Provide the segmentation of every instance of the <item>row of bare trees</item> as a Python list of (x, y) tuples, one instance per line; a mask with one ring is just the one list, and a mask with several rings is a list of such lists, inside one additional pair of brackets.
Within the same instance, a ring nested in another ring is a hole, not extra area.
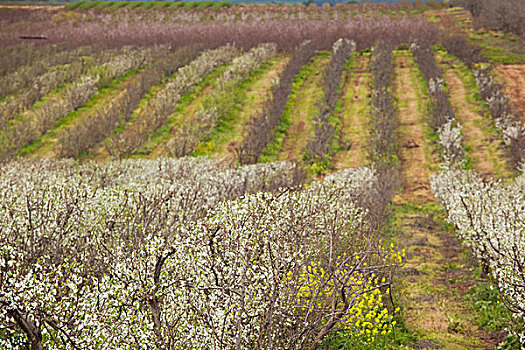
[(343, 75), (345, 66), (355, 48), (355, 43), (345, 39), (339, 39), (334, 45), (333, 50), (333, 54), (329, 63), (324, 72), (323, 94), (323, 98), (319, 101), (317, 106), (319, 114), (313, 118), (315, 123), (314, 136), (308, 143), (306, 147), (304, 157), (306, 162), (310, 164), (326, 164), (330, 159), (335, 139), (335, 135), (337, 127), (333, 119), (332, 115), (338, 101), (341, 96)]
[[(62, 51), (47, 58), (40, 59), (28, 65), (23, 66), (0, 79), (0, 90), (7, 95), (0, 99), (0, 128), (4, 128), (9, 121), (24, 113), (36, 102), (55, 90), (72, 84), (81, 77), (92, 75), (104, 65), (108, 63), (120, 54), (131, 54), (128, 49), (114, 50), (106, 50), (92, 46), (79, 48), (71, 51)], [(99, 81), (98, 86), (103, 87), (105, 81)]]
[(0, 158), (4, 160), (14, 157), (20, 148), (35, 141), (56, 125), (58, 121), (74, 112), (89, 101), (99, 90), (113, 80), (124, 75), (129, 71), (134, 71), (166, 54), (166, 48), (153, 46), (145, 48), (128, 48), (114, 52), (110, 55), (111, 59), (103, 64), (89, 69), (87, 73), (61, 89), (34, 104), (23, 113), (17, 116), (6, 116), (8, 120), (3, 121), (4, 128), (0, 129)]
[(443, 72), (437, 65), (434, 53), (426, 43), (415, 43), (411, 45), (413, 56), (420, 70), (427, 85), (428, 97), (427, 108), (429, 125), (436, 131), (439, 136), (439, 142), (444, 151), (443, 156), (447, 162), (453, 162), (462, 161), (464, 156), (464, 150), (462, 146), (463, 137), (461, 133), (461, 126), (455, 120), (455, 114), (449, 100), (449, 95), (445, 88), (443, 78)]
[(275, 130), (285, 109), (292, 86), (293, 80), (301, 68), (315, 55), (316, 49), (314, 44), (310, 41), (306, 41), (299, 46), (294, 52), (290, 60), (284, 69), (277, 83), (272, 86), (270, 96), (262, 113), (251, 118), (245, 129), (243, 141), (241, 145), (237, 146), (238, 157), (241, 164), (251, 164), (256, 163), (264, 150), (273, 138)]
[(163, 79), (170, 76), (180, 68), (193, 60), (198, 55), (199, 51), (196, 47), (187, 47), (159, 59), (149, 65), (145, 70), (125, 81), (119, 88), (119, 94), (105, 104), (88, 112), (77, 122), (73, 125), (68, 127), (58, 136), (59, 150), (59, 157), (76, 157), (107, 138), (119, 124), (124, 124), (131, 119), (134, 110), (141, 100), (150, 90), (153, 86), (162, 83)]
[[(18, 37), (31, 32), (38, 32), (47, 37), (45, 45), (53, 44), (66, 45), (70, 48), (97, 44), (108, 49), (130, 45), (146, 46), (155, 45), (170, 45), (173, 50), (193, 44), (201, 44), (208, 48), (215, 48), (230, 43), (246, 50), (266, 42), (276, 43), (280, 51), (291, 51), (305, 40), (310, 40), (320, 49), (329, 50), (334, 42), (341, 37), (355, 42), (359, 50), (370, 48), (379, 37), (397, 43), (410, 42), (417, 39), (435, 42), (439, 34), (438, 28), (427, 21), (415, 18), (394, 18), (378, 16), (370, 18), (364, 17), (356, 17), (351, 20), (337, 19), (322, 21), (310, 19), (298, 20), (294, 17), (286, 18), (277, 17), (270, 20), (219, 21), (199, 22), (190, 17), (187, 22), (182, 23), (144, 18), (133, 21), (131, 26), (129, 21), (119, 19), (120, 14), (116, 13), (98, 22), (94, 16), (75, 16), (74, 20), (47, 23), (26, 23), (15, 24), (0, 30), (0, 47), (7, 47), (22, 43)], [(257, 10), (249, 10), (245, 16), (257, 19)], [(14, 52), (7, 51), (6, 59), (12, 56), (19, 56)]]
[(397, 151), (397, 146), (396, 137), (394, 131), (398, 125), (397, 116), (397, 109), (394, 103), (392, 91), (393, 68), (392, 59), (393, 43), (388, 41), (380, 41), (374, 46), (372, 60), (373, 87), (371, 103), (370, 137), (369, 148), (369, 158), (378, 168), (385, 169), (392, 165), (393, 157)]

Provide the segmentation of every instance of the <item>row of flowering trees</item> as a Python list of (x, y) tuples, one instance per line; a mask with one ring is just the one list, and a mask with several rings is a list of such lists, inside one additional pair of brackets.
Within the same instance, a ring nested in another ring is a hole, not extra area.
[(342, 91), (342, 83), (344, 76), (344, 69), (352, 53), (355, 49), (355, 43), (346, 39), (340, 39), (334, 43), (332, 50), (332, 56), (324, 72), (323, 93), (323, 97), (318, 103), (319, 114), (315, 116), (314, 121), (315, 126), (314, 131), (314, 137), (308, 141), (305, 151), (305, 160), (311, 164), (318, 163), (320, 166), (330, 160), (337, 127), (334, 122), (333, 113)]
[(506, 184), (500, 181), (484, 180), (475, 172), (451, 168), (447, 168), (432, 178), (432, 189), (436, 196), (444, 206), (448, 214), (448, 221), (456, 226), (458, 235), (467, 246), (471, 248), (477, 258), (481, 261), (484, 271), (488, 273), (499, 291), (503, 302), (507, 308), (513, 312), (519, 326), (522, 330), (520, 336), (522, 345), (525, 345), (525, 274), (525, 221), (525, 192), (523, 187), (513, 183)]
[[(446, 111), (451, 111), (446, 92), (443, 98), (438, 98), (444, 91), (441, 75), (441, 70), (436, 67), (434, 55), (430, 49), (420, 44), (413, 44), (412, 49), (416, 61), (420, 67), (429, 89), (431, 122), (437, 132), (442, 149), (444, 162), (440, 172), (432, 176), (431, 189), (447, 212), (447, 220), (456, 227), (456, 233), (465, 245), (470, 248), (481, 263), (484, 272), (488, 274), (497, 288), (506, 307), (514, 313), (519, 328), (525, 329), (525, 276), (523, 268), (525, 264), (525, 247), (524, 243), (525, 191), (523, 185), (523, 175), (516, 180), (506, 183), (500, 180), (484, 180), (472, 170), (465, 170), (465, 151), (462, 145), (463, 137), (460, 124), (455, 121), (454, 115)], [(482, 73), (476, 73), (478, 82), (485, 96), (491, 88), (492, 80)], [(521, 343), (525, 345), (525, 332), (518, 331)], [(472, 49), (458, 46), (457, 52), (468, 52)]]
[[(136, 67), (128, 62), (134, 55), (139, 62), (143, 61), (140, 53), (128, 47), (118, 50), (98, 50), (94, 47), (82, 47), (76, 50), (61, 52), (60, 60), (56, 56), (56, 61), (49, 59), (41, 59), (29, 66), (24, 66), (12, 73), (5, 75), (1, 81), (13, 89), (12, 93), (2, 99), (0, 103), (0, 127), (5, 128), (8, 122), (27, 111), (33, 104), (57, 88), (66, 86), (66, 90), (75, 90), (75, 85), (83, 79), (93, 78), (98, 75), (104, 75), (105, 81), (123, 74), (128, 70)], [(35, 72), (25, 72), (48, 63), (51, 67), (47, 66), (45, 71), (39, 74)], [(64, 91), (62, 98), (69, 97)], [(28, 79), (27, 82), (16, 81)], [(57, 61), (64, 62), (57, 65)], [(105, 82), (99, 82), (95, 79), (101, 85)]]
[(449, 101), (448, 93), (445, 89), (444, 82), (442, 77), (443, 71), (437, 66), (433, 51), (427, 44), (413, 43), (411, 49), (415, 60), (427, 84), (429, 101), (428, 100), (429, 123), (439, 136), (439, 144), (443, 150), (443, 157), (446, 163), (457, 163), (462, 161), (464, 157), (464, 150), (462, 146), (463, 136), (461, 130), (461, 126), (455, 118), (455, 113)]
[(316, 51), (315, 45), (310, 41), (305, 41), (298, 46), (294, 51), (290, 60), (285, 67), (278, 80), (273, 85), (267, 101), (261, 114), (253, 116), (245, 127), (244, 133), (244, 138), (241, 145), (236, 145), (239, 160), (241, 164), (252, 164), (257, 162), (260, 156), (266, 147), (272, 140), (277, 127), (284, 112), (292, 86), (295, 77), (302, 67), (315, 55)]
[(133, 113), (143, 97), (155, 86), (163, 83), (166, 78), (170, 77), (180, 68), (186, 65), (198, 56), (200, 50), (194, 47), (186, 47), (151, 61), (144, 70), (124, 81), (118, 87), (118, 94), (112, 98), (87, 109), (85, 113), (78, 114), (74, 123), (68, 126), (57, 136), (59, 147), (59, 157), (76, 157), (82, 153), (89, 150), (112, 134), (115, 128), (127, 122), (133, 117)]
[(377, 174), (368, 168), (340, 172), (306, 187), (288, 188), (300, 179), (296, 166), (285, 162), (246, 166), (236, 169), (223, 169), (215, 162), (203, 158), (153, 161), (127, 161), (105, 165), (75, 164), (70, 161), (51, 161), (35, 163), (12, 163), (3, 167), (0, 185), (0, 242), (0, 325), (0, 342), (4, 348), (21, 349), (29, 345), (33, 349), (53, 348), (110, 349), (126, 347), (169, 349), (190, 348), (249, 349), (316, 349), (325, 337), (338, 331), (370, 337), (391, 332), (392, 317), (384, 307), (382, 297), (389, 287), (391, 271), (402, 257), (389, 246), (385, 246), (377, 232), (368, 222), (366, 210), (356, 204), (358, 199), (378, 195)]
[(509, 98), (503, 91), (503, 85), (496, 82), (492, 75), (491, 71), (493, 67), (489, 64), (487, 64), (480, 47), (467, 41), (463, 36), (453, 36), (445, 40), (444, 44), (447, 50), (459, 58), (468, 68), (473, 70), (475, 80), (482, 98), (488, 107), (488, 111), (494, 122), (494, 126), (500, 130), (503, 136), (503, 140), (516, 167), (523, 162), (525, 155), (524, 151), (525, 147), (525, 130), (518, 116), (513, 113), (510, 105)]
[(12, 71), (5, 74), (0, 82), (0, 98), (27, 89), (35, 91), (31, 94), (36, 96), (34, 100), (38, 99), (64, 82), (70, 81), (82, 73), (83, 63), (86, 65), (91, 62), (83, 58), (91, 56), (94, 64), (100, 64), (102, 59), (110, 53), (95, 46), (84, 46), (73, 50), (59, 51), (46, 57), (43, 57), (26, 65), (23, 65)]

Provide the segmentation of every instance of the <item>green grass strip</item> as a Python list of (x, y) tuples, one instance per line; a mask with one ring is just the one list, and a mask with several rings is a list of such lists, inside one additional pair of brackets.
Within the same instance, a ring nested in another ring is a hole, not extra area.
[(73, 1), (65, 6), (65, 10), (78, 10), (101, 9), (114, 9), (125, 8), (134, 9), (139, 8), (144, 10), (149, 9), (157, 10), (166, 9), (177, 9), (182, 7), (186, 10), (196, 9), (199, 10), (204, 10), (210, 8), (213, 10), (218, 10), (224, 7), (232, 7), (233, 3), (226, 1), (174, 1), (176, 2), (168, 1)]

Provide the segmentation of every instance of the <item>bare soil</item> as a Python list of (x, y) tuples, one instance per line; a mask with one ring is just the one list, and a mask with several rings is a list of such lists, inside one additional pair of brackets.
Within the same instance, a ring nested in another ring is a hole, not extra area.
[(394, 87), (394, 94), (398, 99), (399, 131), (400, 157), (404, 176), (403, 191), (406, 200), (414, 200), (426, 202), (429, 195), (433, 197), (430, 191), (429, 172), (425, 165), (426, 163), (424, 135), (422, 124), (422, 112), (418, 103), (422, 98), (421, 94), (422, 88), (419, 84), (416, 86), (412, 78), (415, 67), (411, 57), (406, 55), (397, 55), (394, 60), (396, 68)]
[(509, 95), (513, 112), (520, 117), (520, 118), (525, 124), (525, 65), (501, 65), (496, 68), (496, 72), (502, 77), (505, 83), (505, 93)]

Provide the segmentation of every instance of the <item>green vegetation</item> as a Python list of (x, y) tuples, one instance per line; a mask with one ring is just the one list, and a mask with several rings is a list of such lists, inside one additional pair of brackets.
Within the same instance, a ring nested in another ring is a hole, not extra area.
[[(453, 74), (457, 74), (465, 88), (465, 99), (464, 104), (455, 106), (458, 110), (458, 119), (465, 128), (463, 131), (467, 137), (476, 133), (472, 130), (468, 130), (469, 127), (477, 129), (481, 133), (482, 139), (476, 138), (465, 139), (465, 148), (469, 160), (476, 164), (473, 158), (478, 158), (482, 157), (490, 163), (495, 175), (500, 178), (509, 177), (515, 174), (515, 170), (509, 171), (506, 166), (505, 157), (505, 148), (502, 141), (503, 137), (501, 132), (494, 126), (494, 122), (490, 115), (488, 107), (480, 94), (473, 71), (451, 54), (447, 54), (443, 57), (451, 65), (442, 65), (443, 68), (452, 70)], [(477, 117), (467, 119), (464, 110), (468, 106), (468, 113)], [(485, 149), (484, 156), (478, 154), (481, 148)], [(450, 91), (452, 96), (454, 91)]]
[(238, 85), (236, 87), (230, 96), (235, 102), (231, 111), (225, 118), (221, 118), (217, 126), (207, 139), (203, 140), (201, 143), (193, 153), (192, 156), (212, 155), (219, 152), (219, 148), (223, 145), (240, 136), (241, 135), (235, 134), (236, 126), (239, 121), (238, 118), (241, 111), (247, 108), (254, 107), (244, 105), (247, 92), (253, 84), (257, 82), (267, 70), (274, 66), (276, 60), (274, 59), (263, 64), (260, 68), (253, 71), (248, 78)]

